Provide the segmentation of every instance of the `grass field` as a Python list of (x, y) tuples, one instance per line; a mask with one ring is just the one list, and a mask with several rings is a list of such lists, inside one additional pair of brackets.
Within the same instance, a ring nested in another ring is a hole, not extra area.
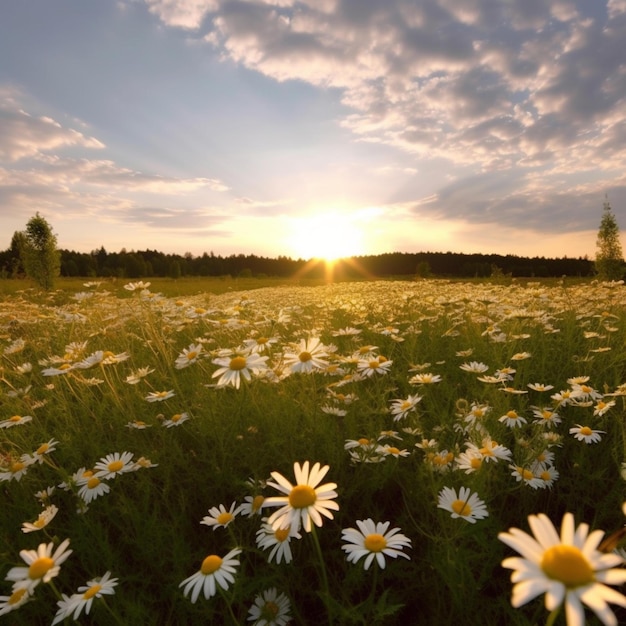
[[(74, 616), (93, 624), (450, 624), (457, 623), (514, 624), (566, 623), (565, 611), (547, 611), (540, 592), (513, 608), (510, 558), (519, 555), (503, 535), (513, 527), (538, 537), (535, 515), (546, 514), (559, 531), (562, 517), (610, 534), (625, 527), (626, 292), (622, 283), (534, 282), (371, 281), (324, 284), (263, 279), (185, 280), (146, 283), (63, 281), (56, 292), (43, 294), (13, 280), (0, 283), (0, 616), (13, 624), (71, 623)], [(582, 593), (588, 624), (626, 622), (621, 584), (625, 579), (618, 542), (599, 552), (600, 533), (588, 537), (584, 525), (566, 546), (545, 546), (534, 576), (565, 589), (570, 607)]]

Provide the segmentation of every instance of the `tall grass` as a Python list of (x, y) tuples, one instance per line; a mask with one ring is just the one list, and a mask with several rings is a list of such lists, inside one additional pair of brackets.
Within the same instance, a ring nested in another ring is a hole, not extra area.
[[(38, 585), (32, 600), (7, 615), (11, 624), (51, 623), (60, 598), (108, 570), (120, 580), (114, 595), (95, 601), (89, 618), (96, 624), (159, 624), (244, 623), (256, 594), (274, 586), (289, 597), (294, 624), (488, 623), (532, 624), (545, 622), (546, 613), (539, 599), (517, 610), (511, 607), (509, 574), (499, 563), (512, 553), (496, 536), (514, 525), (525, 529), (528, 514), (544, 512), (557, 523), (567, 510), (592, 527), (612, 532), (625, 524), (620, 504), (626, 499), (622, 471), (625, 459), (626, 293), (618, 283), (502, 285), (420, 281), (347, 283), (314, 287), (280, 286), (219, 294), (159, 294), (154, 287), (130, 290), (117, 283), (45, 295), (30, 290), (0, 299), (0, 423), (16, 416), (32, 416), (32, 420), (0, 430), (1, 515), (0, 520), (0, 579), (21, 562), (19, 551), (70, 538), (72, 553), (51, 585)], [(199, 524), (211, 507), (243, 502), (246, 496), (279, 494), (265, 483), (274, 471), (293, 481), (293, 463), (308, 461), (330, 466), (324, 481), (337, 483), (339, 511), (311, 534), (292, 540), (293, 562), (277, 564), (254, 542), (261, 517), (239, 515), (224, 529)], [(410, 539), (409, 559), (388, 559), (385, 569), (346, 562), (341, 531), (367, 518), (390, 522)], [(224, 593), (192, 603), (179, 586), (209, 554), (223, 555), (234, 547), (243, 549), (234, 582)], [(106, 481), (111, 490), (85, 506), (70, 478), (81, 468), (90, 469), (107, 454), (127, 451), (154, 463)], [(266, 338), (267, 371), (240, 386), (217, 386), (215, 359), (246, 353), (246, 340)], [(442, 488), (467, 486), (485, 502), (489, 516), (470, 524), (437, 506)], [(311, 373), (291, 373), (285, 362), (303, 338), (320, 338), (328, 366)], [(470, 442), (482, 448), (488, 438), (510, 450), (510, 460), (484, 460), (477, 471), (467, 473), (458, 465)], [(533, 463), (544, 452), (554, 454), (555, 484), (532, 487), (512, 475), (516, 466), (539, 473)], [(10, 478), (12, 464), (53, 438), (57, 448), (28, 467), (19, 480)], [(37, 519), (44, 503), (57, 505), (58, 514), (42, 530), (24, 535), (21, 524)], [(599, 443), (587, 444), (568, 433), (578, 423), (604, 432)], [(590, 395), (569, 403), (551, 397), (558, 392), (574, 389), (583, 376)], [(380, 360), (392, 361), (387, 372), (358, 376), (359, 361)], [(405, 417), (395, 421), (389, 408), (412, 394), (421, 397)], [(557, 412), (562, 421), (551, 428), (538, 421), (536, 411), (546, 408)], [(520, 428), (509, 428), (499, 419), (512, 410), (527, 420)], [(486, 373), (467, 371), (460, 366), (475, 361), (486, 365)], [(171, 398), (149, 403), (150, 392), (171, 391)], [(34, 494), (54, 485), (55, 490), (45, 502)], [(421, 383), (422, 373), (442, 378), (439, 383)], [(11, 595), (11, 582), (0, 582), (0, 595)], [(185, 413), (190, 418), (167, 427), (173, 417)], [(553, 388), (543, 392), (527, 386), (536, 382)], [(616, 403), (603, 414), (598, 401)], [(194, 345), (197, 358), (181, 358)], [(65, 364), (59, 375), (43, 374)], [(132, 379), (144, 367), (149, 374)]]

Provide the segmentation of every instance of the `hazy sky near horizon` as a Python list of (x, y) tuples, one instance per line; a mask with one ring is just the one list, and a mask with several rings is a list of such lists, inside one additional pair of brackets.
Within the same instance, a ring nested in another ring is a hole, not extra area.
[(527, 256), (594, 256), (596, 235), (606, 193), (623, 232), (626, 224), (626, 0), (52, 0), (19, 0), (0, 7), (0, 249), (8, 249), (12, 235), (37, 211), (52, 223), (60, 247), (79, 251), (157, 248), (163, 252), (311, 256), (433, 251), (512, 253)]

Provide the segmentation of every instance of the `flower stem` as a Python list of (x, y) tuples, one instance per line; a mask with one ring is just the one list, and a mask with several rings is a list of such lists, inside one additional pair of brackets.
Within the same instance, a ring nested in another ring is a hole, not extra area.
[(323, 590), (322, 598), (328, 614), (328, 622), (329, 624), (333, 622), (332, 617), (332, 613), (329, 601), (330, 593), (327, 574), (326, 567), (318, 537), (316, 532), (316, 528), (314, 524), (312, 524), (310, 533), (319, 562), (319, 568), (321, 573)]
[(550, 613), (547, 620), (546, 625), (547, 626), (553, 626), (558, 615), (561, 607), (559, 606)]

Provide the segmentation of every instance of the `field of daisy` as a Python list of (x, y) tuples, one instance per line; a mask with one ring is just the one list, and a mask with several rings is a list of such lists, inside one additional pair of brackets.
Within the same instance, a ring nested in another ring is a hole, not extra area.
[(624, 552), (618, 546), (626, 519), (626, 289), (622, 283), (468, 283), (421, 280), (330, 284), (312, 287), (280, 286), (218, 294), (164, 296), (147, 283), (86, 282), (80, 291), (20, 292), (0, 297), (0, 619), (19, 625), (72, 623), (181, 625), (194, 624), (393, 624), (504, 623), (513, 625), (626, 623)]

